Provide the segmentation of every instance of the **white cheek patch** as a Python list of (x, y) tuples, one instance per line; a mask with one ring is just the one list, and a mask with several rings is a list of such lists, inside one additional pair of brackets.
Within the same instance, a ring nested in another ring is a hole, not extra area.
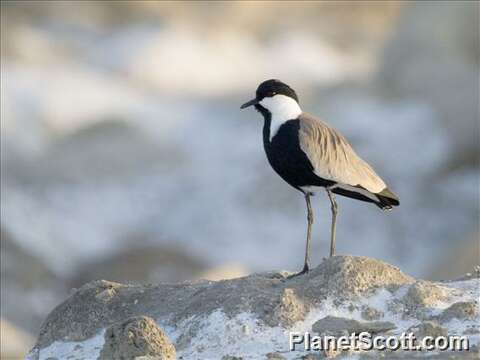
[(296, 119), (302, 112), (301, 108), (296, 101), (292, 98), (285, 95), (278, 94), (272, 97), (266, 97), (259, 103), (271, 113), (270, 136), (269, 140), (271, 141), (272, 137), (275, 136), (279, 129), (282, 124), (289, 120)]

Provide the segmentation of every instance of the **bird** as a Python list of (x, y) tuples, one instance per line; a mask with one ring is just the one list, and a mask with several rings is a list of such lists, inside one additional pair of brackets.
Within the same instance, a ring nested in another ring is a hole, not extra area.
[(264, 117), (263, 134), (263, 145), (269, 163), (276, 173), (287, 183), (304, 195), (307, 209), (307, 231), (305, 255), (303, 269), (293, 276), (309, 273), (310, 267), (310, 250), (312, 227), (314, 220), (311, 197), (319, 191), (326, 190), (331, 206), (330, 257), (334, 256), (336, 251), (336, 224), (338, 209), (335, 194), (376, 205), (384, 211), (400, 205), (399, 198), (376, 173), (372, 167), (358, 155), (342, 134), (315, 116), (302, 111), (297, 94), (290, 86), (277, 79), (263, 81), (257, 88), (255, 98), (241, 105), (241, 109), (253, 106)]

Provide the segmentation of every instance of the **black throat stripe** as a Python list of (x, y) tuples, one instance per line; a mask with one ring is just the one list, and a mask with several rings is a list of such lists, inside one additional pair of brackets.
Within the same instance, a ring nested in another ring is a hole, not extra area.
[(270, 141), (270, 130), (271, 118), (268, 114), (265, 118), (263, 133), (263, 139), (265, 151), (270, 164), (277, 173), (288, 183), (299, 190), (303, 186), (330, 186), (336, 183), (319, 177), (314, 173), (314, 169), (309, 159), (300, 147), (299, 140), (299, 132), (300, 124), (298, 119), (289, 120), (280, 126), (277, 132)]

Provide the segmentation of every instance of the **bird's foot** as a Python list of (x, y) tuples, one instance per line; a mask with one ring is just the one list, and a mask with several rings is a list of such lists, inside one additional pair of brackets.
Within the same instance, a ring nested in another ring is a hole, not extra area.
[(299, 272), (294, 274), (287, 277), (287, 279), (291, 279), (308, 273), (310, 271), (310, 267), (309, 264), (306, 263), (304, 266), (303, 270)]

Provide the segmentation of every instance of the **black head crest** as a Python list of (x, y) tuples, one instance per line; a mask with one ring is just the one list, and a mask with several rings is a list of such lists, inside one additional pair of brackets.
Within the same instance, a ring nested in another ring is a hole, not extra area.
[(261, 83), (257, 89), (256, 94), (256, 99), (260, 101), (262, 99), (266, 97), (270, 97), (274, 96), (278, 94), (283, 95), (290, 97), (294, 99), (298, 102), (298, 98), (296, 92), (288, 85), (277, 79), (271, 79), (265, 81)]

